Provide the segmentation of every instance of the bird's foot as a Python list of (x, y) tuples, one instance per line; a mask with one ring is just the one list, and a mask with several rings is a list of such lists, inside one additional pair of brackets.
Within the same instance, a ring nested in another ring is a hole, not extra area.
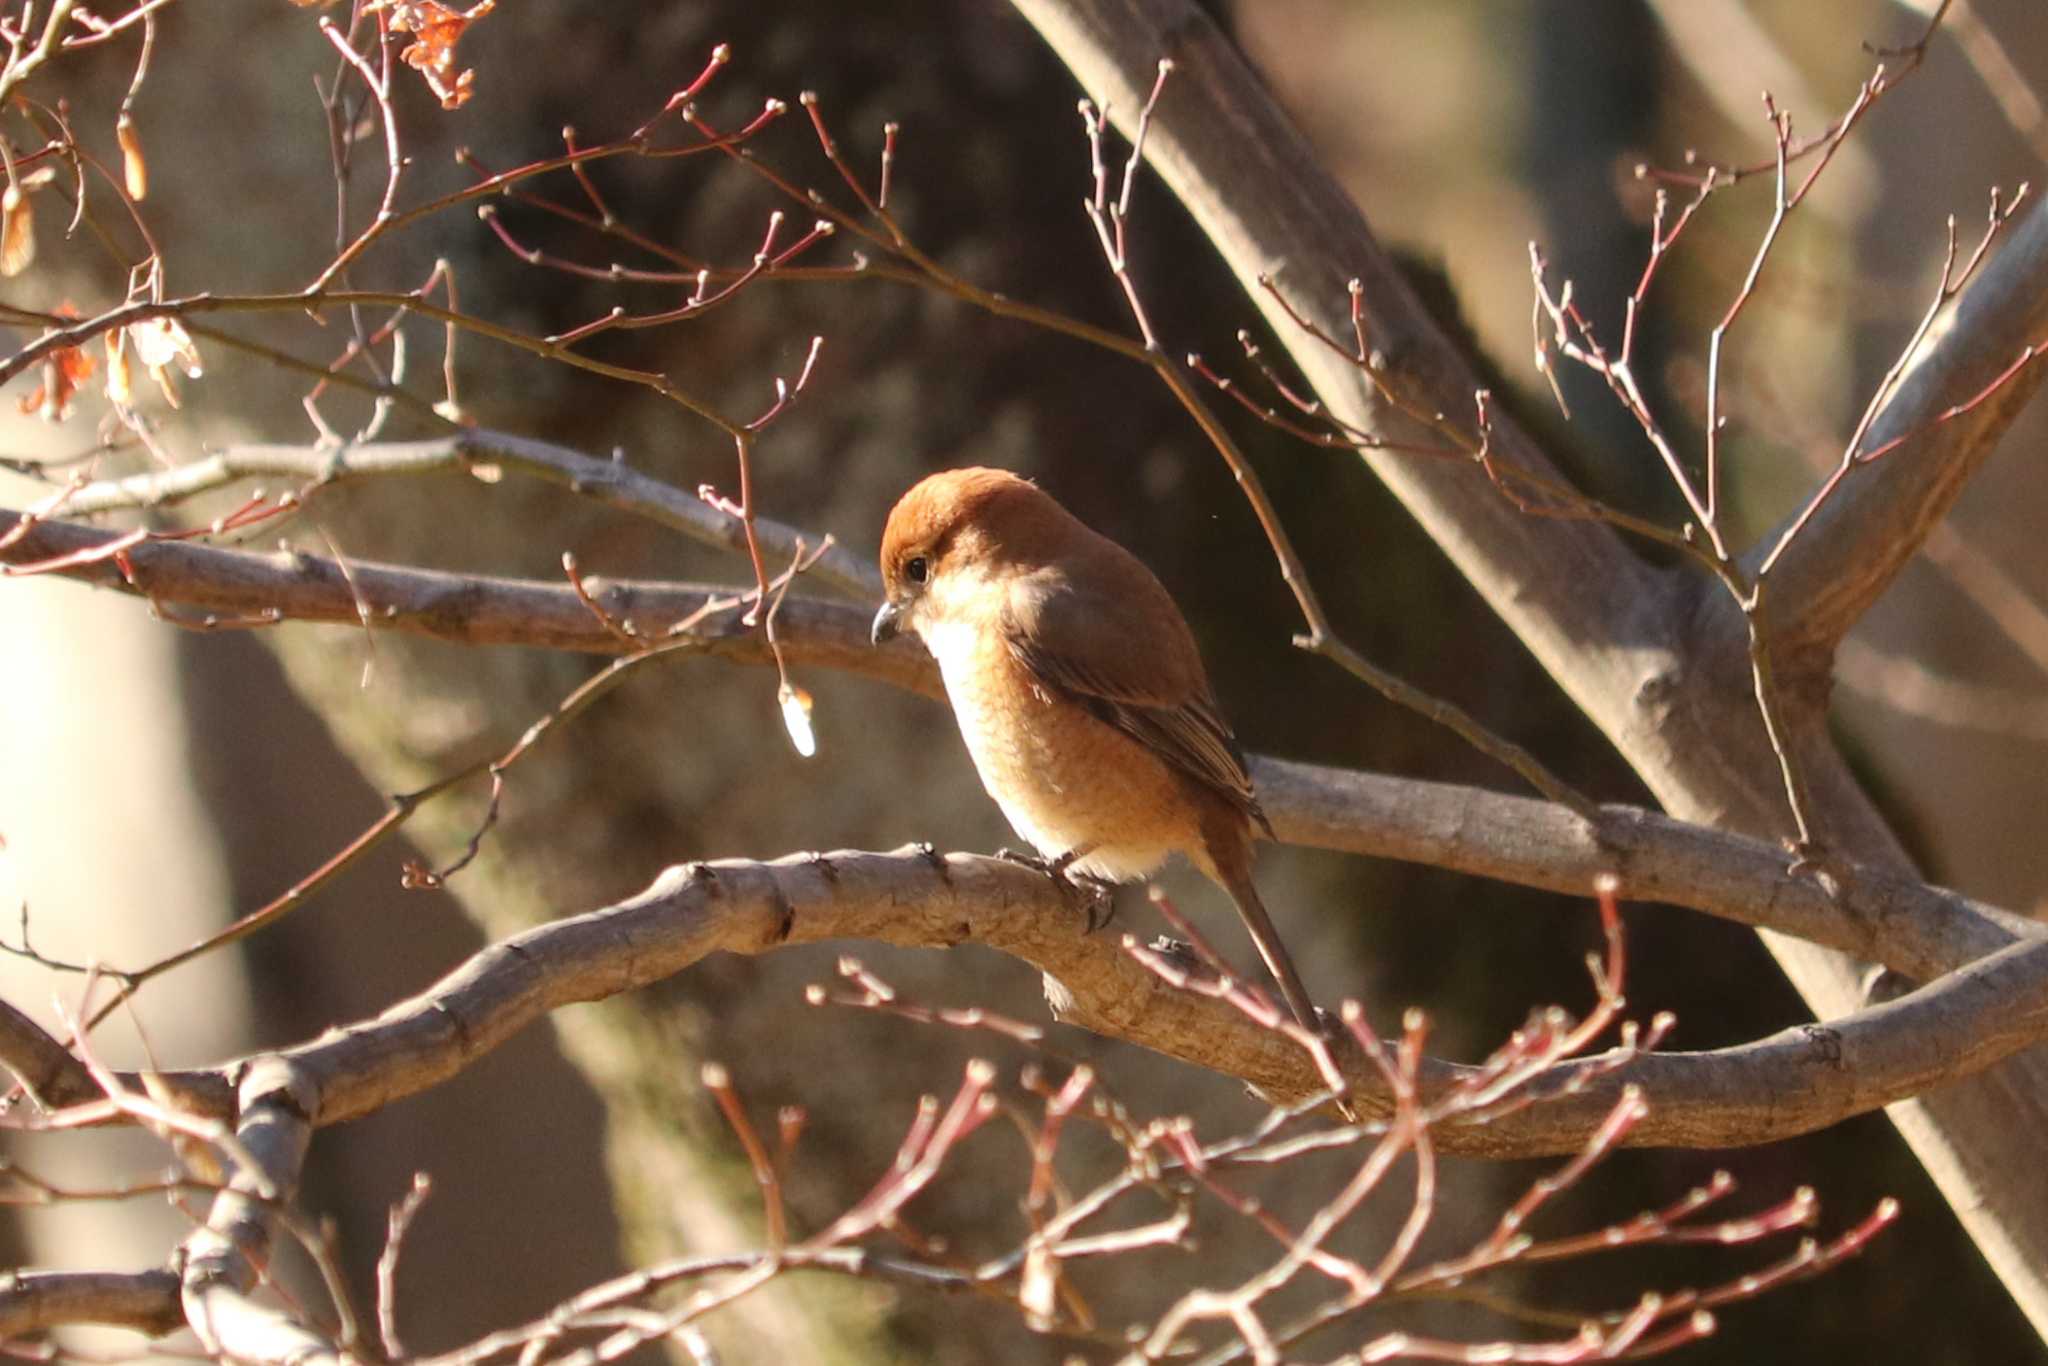
[(1034, 852), (1005, 847), (997, 851), (995, 857), (1042, 873), (1052, 880), (1064, 898), (1082, 910), (1086, 918), (1086, 932), (1092, 934), (1109, 924), (1115, 917), (1114, 895), (1116, 884), (1108, 879), (1070, 871), (1073, 863), (1090, 852), (1087, 847), (1078, 848), (1050, 858)]

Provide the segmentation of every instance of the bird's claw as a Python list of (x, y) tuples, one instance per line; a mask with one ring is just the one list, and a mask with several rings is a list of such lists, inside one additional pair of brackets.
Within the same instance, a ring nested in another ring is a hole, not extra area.
[(1115, 918), (1116, 908), (1114, 896), (1115, 884), (1103, 879), (1083, 875), (1079, 878), (1067, 878), (1067, 885), (1084, 900), (1082, 908), (1086, 917), (1086, 933), (1093, 934), (1111, 924)]
[(1044, 873), (1050, 876), (1059, 876), (1065, 871), (1063, 866), (1055, 867), (1056, 861), (1032, 851), (1027, 851), (1005, 846), (996, 851), (994, 857), (1003, 861)]
[(1111, 923), (1115, 916), (1114, 893), (1116, 883), (1095, 876), (1070, 872), (1071, 864), (1086, 851), (1076, 850), (1054, 857), (1004, 846), (996, 851), (995, 858), (1042, 873), (1052, 881), (1065, 899), (1082, 910), (1086, 918), (1086, 932), (1092, 934)]

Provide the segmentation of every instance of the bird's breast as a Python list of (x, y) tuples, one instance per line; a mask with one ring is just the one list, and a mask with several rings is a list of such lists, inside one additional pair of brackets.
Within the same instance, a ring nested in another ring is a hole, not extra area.
[(1085, 707), (1048, 689), (1011, 653), (998, 630), (951, 622), (928, 624), (921, 634), (939, 665), (958, 725), (983, 784), (1018, 834), (1048, 858), (1088, 849), (1072, 866), (1079, 872), (1124, 881), (1149, 874), (1172, 853), (1197, 847), (1200, 839), (1178, 779), (1158, 757), (1094, 716)]

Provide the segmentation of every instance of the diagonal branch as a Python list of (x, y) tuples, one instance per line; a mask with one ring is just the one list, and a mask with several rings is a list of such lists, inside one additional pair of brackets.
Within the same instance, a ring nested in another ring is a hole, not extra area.
[[(1902, 381), (1850, 459), (1885, 450), (1883, 457), (1857, 467), (1789, 543), (1770, 570), (1775, 634), (1788, 657), (1818, 651), (1823, 661), (1921, 548), (2047, 376), (2039, 363), (2010, 372), (2016, 361), (2048, 345), (2048, 207), (2038, 203), (2011, 225), (2006, 241), (1907, 359)], [(1779, 531), (1764, 537), (1756, 556), (1778, 541)], [(1952, 412), (1995, 385), (1982, 402)]]

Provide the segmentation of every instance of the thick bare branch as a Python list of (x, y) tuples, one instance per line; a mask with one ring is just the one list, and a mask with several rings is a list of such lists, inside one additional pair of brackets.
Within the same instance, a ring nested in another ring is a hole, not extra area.
[(1843, 884), (1832, 894), (1813, 879), (1786, 877), (1784, 852), (1774, 844), (1631, 807), (1605, 806), (1597, 833), (1555, 803), (1477, 789), (1258, 757), (1252, 764), (1260, 796), (1283, 842), (1425, 864), (1557, 892), (1582, 893), (1602, 872), (1617, 874), (1628, 899), (1672, 904), (1787, 934), (1885, 964), (1922, 982), (2021, 940), (2041, 939), (2048, 930), (2038, 922), (1878, 868), (1843, 868)]
[[(220, 615), (226, 625), (261, 624), (272, 619), (360, 624), (464, 644), (522, 644), (606, 654), (620, 654), (628, 645), (564, 584), (463, 575), (351, 561), (346, 572), (332, 559), (290, 552), (255, 553), (157, 541), (67, 568), (65, 577), (147, 597), (161, 605)], [(813, 600), (789, 599), (777, 615), (789, 663), (835, 667), (922, 691), (936, 692), (937, 672), (914, 643), (880, 651), (869, 644), (866, 614)], [(734, 610), (709, 617), (692, 629), (708, 655), (752, 663), (773, 662), (761, 632), (740, 622), (745, 590), (611, 581), (591, 576), (582, 582), (613, 623), (633, 623), (647, 640), (658, 640), (666, 626), (699, 612), (711, 601), (735, 601)], [(0, 552), (0, 562), (21, 566), (104, 548), (117, 539), (114, 533), (62, 523), (39, 523)], [(15, 514), (0, 509), (0, 525), (14, 525)], [(209, 626), (205, 618), (180, 624)]]
[(21, 1270), (0, 1275), (0, 1339), (14, 1341), (66, 1325), (83, 1324), (118, 1327), (157, 1337), (185, 1326), (178, 1274), (162, 1267), (130, 1273)]
[[(1308, 1054), (1218, 998), (1174, 989), (1101, 934), (1039, 872), (1001, 860), (912, 849), (889, 854), (852, 852), (678, 866), (630, 901), (545, 925), (480, 952), (426, 991), (376, 1017), (276, 1055), (311, 1091), (307, 1112), (319, 1126), (355, 1119), (452, 1078), (525, 1026), (560, 1006), (605, 998), (671, 977), (716, 951), (756, 955), (790, 945), (862, 939), (916, 948), (982, 943), (1042, 969), (1058, 1018), (1245, 1081), (1279, 1100), (1301, 1100), (1325, 1087)], [(1837, 1122), (1985, 1067), (2048, 1033), (2048, 944), (2035, 939), (1991, 955), (1905, 997), (1826, 1025), (1796, 1028), (1741, 1047), (1696, 1054), (1645, 1054), (1623, 1063), (1597, 1057), (1559, 1065), (1535, 1083), (1548, 1102), (1482, 1123), (1449, 1122), (1435, 1134), (1443, 1151), (1502, 1158), (1575, 1151), (1612, 1110), (1624, 1085), (1641, 1085), (1652, 1112), (1627, 1140), (1638, 1145), (1730, 1146), (1779, 1139)], [(151, 1080), (192, 1111), (219, 1115), (229, 1110), (242, 1063), (216, 1069), (163, 1074)], [(1382, 1069), (1354, 1051), (1338, 1052), (1339, 1067), (1368, 1110), (1390, 1099)], [(1437, 1062), (1428, 1073), (1432, 1087), (1452, 1085), (1471, 1070)]]

